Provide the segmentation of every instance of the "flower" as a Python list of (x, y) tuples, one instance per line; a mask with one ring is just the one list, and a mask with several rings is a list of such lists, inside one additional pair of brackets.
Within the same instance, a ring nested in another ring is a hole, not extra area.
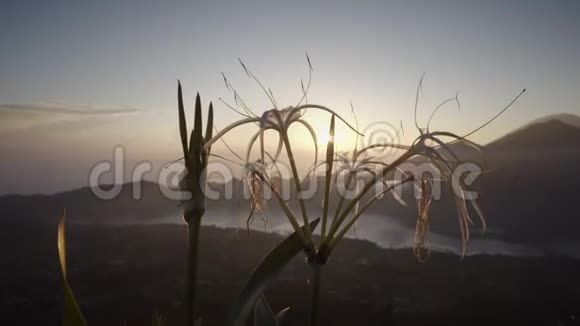
[[(437, 112), (448, 103), (455, 102), (460, 107), (457, 95), (453, 98), (444, 101), (433, 110), (425, 128), (421, 128), (417, 122), (417, 109), (420, 91), (422, 90), (422, 77), (417, 88), (415, 107), (415, 124), (420, 134), (409, 148), (415, 155), (419, 155), (427, 158), (427, 162), (433, 165), (439, 173), (442, 181), (453, 181), (455, 194), (454, 199), (457, 211), (459, 228), (462, 242), (462, 258), (466, 253), (467, 246), (470, 236), (470, 225), (474, 224), (468, 209), (468, 203), (473, 208), (482, 225), (482, 232), (486, 231), (486, 220), (482, 210), (479, 205), (476, 198), (466, 198), (465, 193), (467, 187), (457, 182), (454, 172), (459, 165), (463, 163), (457, 154), (449, 145), (460, 142), (476, 150), (481, 154), (481, 147), (466, 138), (492, 122), (515, 103), (523, 94), (526, 90), (524, 89), (501, 110), (488, 121), (463, 136), (444, 131), (430, 131), (430, 123)], [(428, 256), (428, 251), (425, 247), (426, 238), (429, 229), (428, 222), (428, 211), (432, 195), (432, 179), (416, 178), (421, 181), (415, 186), (420, 189), (420, 196), (418, 202), (418, 216), (415, 239), (414, 253), (421, 262)], [(442, 137), (451, 138), (451, 142), (442, 141)]]
[(432, 199), (432, 180), (426, 178), (422, 178), (418, 181), (420, 184), (420, 195), (417, 201), (418, 214), (413, 249), (414, 254), (420, 262), (424, 262), (430, 254), (430, 249), (424, 244), (426, 244), (429, 231), (429, 216), (428, 212)]
[(254, 213), (260, 213), (265, 226), (267, 227), (268, 221), (264, 216), (263, 212), (263, 208), (265, 204), (264, 191), (264, 184), (266, 179), (269, 179), (266, 169), (265, 163), (260, 158), (256, 161), (251, 163), (246, 163), (244, 167), (244, 175), (243, 179), (249, 190), (250, 194), (250, 213), (246, 220), (246, 224), (248, 231), (253, 220)]
[[(322, 105), (310, 104), (304, 104), (295, 107), (291, 106), (281, 109), (271, 109), (266, 111), (259, 117), (252, 117), (248, 116), (227, 126), (219, 132), (205, 144), (206, 148), (210, 146), (230, 131), (242, 125), (256, 123), (258, 124), (259, 130), (251, 137), (247, 147), (246, 156), (247, 163), (253, 147), (256, 141), (260, 140), (260, 147), (261, 159), (264, 160), (264, 132), (267, 130), (273, 130), (279, 133), (280, 136), (274, 158), (274, 160), (277, 160), (282, 150), (286, 138), (288, 130), (292, 124), (297, 123), (305, 127), (309, 133), (314, 143), (315, 152), (317, 152), (318, 145), (316, 133), (310, 123), (303, 119), (304, 111), (310, 108), (317, 109), (328, 112), (335, 115), (351, 129), (358, 134), (359, 132), (341, 117), (332, 110)], [(317, 155), (314, 160), (317, 161)]]

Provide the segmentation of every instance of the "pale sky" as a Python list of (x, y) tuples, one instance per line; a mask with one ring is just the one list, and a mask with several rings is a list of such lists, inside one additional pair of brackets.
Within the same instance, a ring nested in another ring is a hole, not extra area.
[[(300, 79), (308, 76), (307, 51), (314, 67), (309, 102), (329, 106), (352, 122), (349, 100), (355, 105), (361, 128), (375, 121), (388, 121), (397, 126), (403, 121), (406, 142), (414, 137), (413, 108), (415, 92), (420, 76), (425, 73), (424, 94), (419, 107), (419, 122), (423, 124), (436, 104), (460, 92), (461, 112), (450, 106), (434, 119), (432, 128), (464, 133), (486, 121), (526, 87), (529, 92), (497, 121), (472, 137), (476, 142), (487, 143), (539, 117), (564, 112), (579, 114), (580, 66), (580, 1), (481, 1), (469, 4), (465, 1), (332, 1), (311, 3), (307, 1), (210, 1), (202, 3), (187, 1), (95, 1), (90, 4), (78, 1), (20, 1), (0, 2), (0, 194), (60, 191), (86, 185), (90, 168), (99, 161), (111, 160), (114, 146), (122, 144), (131, 163), (149, 159), (158, 165), (179, 157), (176, 103), (176, 79), (182, 80), (187, 104), (191, 109), (195, 92), (199, 91), (205, 104), (212, 100), (216, 107), (216, 126), (221, 127), (240, 118), (217, 102), (219, 97), (234, 102), (223, 82), (221, 72), (225, 73), (243, 98), (258, 114), (271, 107), (261, 89), (245, 75), (238, 62), (238, 56), (273, 91), (280, 106), (294, 105), (301, 96)], [(253, 128), (249, 126), (227, 138), (231, 146), (242, 152)], [(312, 114), (309, 118), (321, 135), (327, 127), (328, 115)], [(298, 152), (309, 146), (303, 132), (295, 132)], [(346, 147), (351, 136), (345, 128), (340, 133)]]

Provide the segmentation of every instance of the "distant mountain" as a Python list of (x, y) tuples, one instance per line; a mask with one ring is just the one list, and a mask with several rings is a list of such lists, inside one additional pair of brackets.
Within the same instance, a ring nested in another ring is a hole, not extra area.
[[(559, 157), (575, 156), (580, 154), (580, 120), (577, 128), (571, 124), (566, 122), (556, 117), (570, 116), (579, 119), (580, 117), (572, 115), (558, 115), (539, 119), (533, 122), (515, 130), (483, 146), (483, 157), (484, 161), (493, 160), (505, 161), (514, 160), (518, 161), (524, 158), (542, 159), (543, 160), (551, 159), (552, 156)], [(482, 155), (472, 147), (461, 143), (455, 143), (448, 146), (463, 160), (482, 163)], [(574, 122), (574, 118), (569, 120)], [(549, 151), (550, 155), (546, 155)], [(445, 152), (442, 148), (441, 151)]]
[(559, 113), (561, 114), (556, 114), (547, 116), (536, 120), (531, 122), (530, 124), (536, 124), (546, 122), (552, 120), (557, 120), (568, 125), (578, 128), (580, 128), (580, 116), (574, 114), (566, 113)]
[(501, 138), (486, 145), (485, 148), (488, 153), (501, 153), (506, 155), (524, 152), (549, 152), (552, 154), (573, 154), (578, 153), (580, 146), (580, 127), (575, 127), (558, 119), (550, 119), (546, 120), (542, 119), (542, 121), (535, 122), (506, 135)]
[[(181, 214), (180, 202), (179, 198), (171, 198), (166, 195), (169, 189), (156, 183), (146, 181), (122, 184), (120, 193), (112, 199), (100, 199), (89, 186), (51, 195), (10, 195), (0, 196), (0, 221), (13, 220), (26, 220), (31, 222), (44, 221), (56, 222), (66, 207), (69, 221), (84, 223), (120, 223), (150, 222), (155, 219), (171, 216), (177, 216)], [(243, 200), (242, 193), (243, 185), (239, 179), (234, 179), (227, 184), (219, 183), (209, 183), (209, 188), (221, 194), (218, 200), (207, 199), (207, 209), (213, 211), (228, 210), (232, 211), (243, 209), (249, 211), (247, 201)], [(230, 188), (232, 197), (225, 196), (226, 188)], [(102, 189), (112, 188), (112, 185), (101, 185)]]
[[(501, 231), (493, 235), (507, 241), (536, 243), (540, 242), (565, 241), (577, 238), (576, 230), (580, 227), (580, 216), (578, 216), (578, 191), (580, 184), (580, 129), (556, 119), (544, 119), (521, 128), (482, 147), (485, 164), (481, 168), (486, 172), (479, 178), (475, 187), (480, 193), (480, 203), (486, 213), (488, 225), (493, 229)], [(432, 205), (432, 229), (447, 232), (456, 232), (457, 226), (455, 207), (448, 194), (444, 194), (444, 198)], [(480, 162), (478, 152), (461, 144), (455, 144), (454, 148), (460, 157), (469, 161)], [(388, 203), (388, 210), (411, 217), (405, 220), (411, 225), (414, 212), (402, 210), (394, 205)]]
[[(159, 185), (149, 182), (132, 183), (122, 185), (122, 189), (118, 196), (112, 200), (104, 200), (97, 197), (92, 191), (90, 187), (86, 187), (52, 195), (31, 195), (27, 196), (17, 195), (0, 196), (0, 219), (5, 220), (25, 219), (31, 222), (44, 221), (57, 221), (62, 214), (62, 210), (66, 208), (69, 220), (80, 221), (111, 223), (122, 222), (129, 219), (146, 220), (152, 217), (164, 216), (178, 212), (178, 202), (167, 199), (161, 193), (162, 189)], [(141, 196), (136, 200), (133, 191), (140, 188)]]
[(511, 234), (510, 237), (521, 238), (531, 241), (541, 241), (546, 238), (577, 238), (574, 229), (580, 226), (577, 204), (578, 185), (580, 187), (580, 129), (555, 119), (532, 124), (485, 146), (484, 153), (491, 169), (490, 173), (481, 179), (482, 191), (482, 203), (487, 206), (491, 221)]

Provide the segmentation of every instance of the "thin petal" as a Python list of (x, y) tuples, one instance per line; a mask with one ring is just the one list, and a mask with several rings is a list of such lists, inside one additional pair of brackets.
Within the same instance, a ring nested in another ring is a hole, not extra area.
[(229, 125), (223, 129), (204, 145), (205, 150), (206, 149), (226, 134), (226, 133), (239, 126), (250, 123), (258, 122), (261, 120), (258, 118), (246, 118), (241, 120), (240, 120), (233, 123)]
[(328, 108), (321, 105), (311, 104), (305, 104), (300, 106), (295, 108), (295, 109), (300, 110), (310, 108), (316, 108), (330, 113), (334, 115), (350, 128), (350, 129), (361, 136), (364, 136), (364, 134), (360, 133), (356, 128), (351, 125), (344, 119), (334, 111)]
[(305, 126), (308, 131), (310, 132), (314, 145), (314, 151), (315, 157), (314, 159), (315, 165), (317, 161), (318, 163), (318, 145), (316, 133), (313, 128), (309, 123), (304, 120), (300, 119), (299, 119), (295, 121)]
[(250, 139), (246, 153), (246, 163), (250, 162), (249, 161), (249, 160), (253, 146), (257, 140), (261, 133), (261, 129), (253, 135)]

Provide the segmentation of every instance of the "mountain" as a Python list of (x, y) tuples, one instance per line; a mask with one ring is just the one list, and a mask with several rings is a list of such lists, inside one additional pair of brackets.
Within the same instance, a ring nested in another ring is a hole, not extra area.
[(549, 121), (550, 120), (556, 120), (566, 124), (573, 127), (580, 128), (580, 116), (574, 114), (566, 113), (559, 113), (561, 114), (556, 114), (547, 116), (536, 120), (531, 122), (530, 124), (536, 124)]
[[(111, 199), (100, 199), (89, 186), (51, 195), (10, 195), (0, 196), (0, 221), (24, 220), (32, 222), (45, 221), (56, 223), (65, 208), (70, 221), (83, 223), (110, 224), (119, 224), (139, 222), (147, 223), (155, 219), (170, 216), (177, 216), (181, 215), (180, 200), (167, 195), (169, 189), (156, 183), (144, 181), (120, 185), (121, 189), (118, 195)], [(240, 180), (235, 179), (227, 184), (217, 183), (209, 183), (210, 190), (219, 192), (222, 196), (217, 200), (207, 200), (207, 210), (239, 210), (240, 205), (248, 205), (241, 202), (242, 184)], [(226, 191), (226, 187), (231, 187), (232, 198), (223, 195)], [(112, 188), (112, 185), (101, 185), (100, 188), (104, 190)]]
[[(577, 155), (580, 151), (580, 127), (576, 127), (557, 119), (550, 119), (544, 121), (532, 123), (488, 144), (485, 146), (486, 152), (495, 155), (500, 154), (515, 157), (523, 153), (544, 153), (548, 152), (552, 155)], [(543, 158), (548, 158), (544, 154)]]
[[(92, 191), (90, 187), (86, 187), (52, 195), (32, 195), (28, 196), (16, 195), (9, 195), (0, 197), (0, 217), (4, 220), (26, 220), (31, 222), (44, 221), (57, 221), (65, 208), (71, 221), (116, 223), (131, 219), (139, 219), (146, 220), (152, 217), (164, 216), (178, 211), (178, 202), (170, 200), (161, 195), (162, 187), (150, 182), (140, 182), (132, 184), (124, 184), (119, 195), (112, 200), (99, 199)], [(137, 188), (142, 192), (139, 198), (135, 197), (134, 192)], [(103, 190), (112, 186), (102, 186)]]
[[(488, 227), (497, 231), (491, 235), (506, 241), (532, 243), (577, 240), (576, 229), (580, 227), (577, 203), (578, 186), (580, 186), (580, 129), (556, 119), (547, 119), (530, 124), (482, 147), (485, 173), (476, 182), (475, 187), (479, 192), (481, 206), (486, 214)], [(432, 204), (432, 229), (442, 232), (457, 232), (458, 228), (454, 204), (447, 192), (443, 194), (443, 199)], [(462, 159), (480, 163), (480, 154), (464, 145), (456, 144), (454, 148)], [(384, 208), (393, 214), (409, 216), (405, 220), (412, 226), (414, 212), (403, 210), (390, 203)]]
[(574, 228), (580, 227), (580, 221), (577, 214), (576, 197), (580, 183), (580, 129), (557, 120), (552, 119), (530, 125), (485, 146), (484, 154), (491, 169), (490, 173), (482, 178), (482, 204), (486, 205), (494, 223), (509, 233), (509, 237), (522, 238), (528, 241), (541, 241), (546, 238), (576, 238)]

